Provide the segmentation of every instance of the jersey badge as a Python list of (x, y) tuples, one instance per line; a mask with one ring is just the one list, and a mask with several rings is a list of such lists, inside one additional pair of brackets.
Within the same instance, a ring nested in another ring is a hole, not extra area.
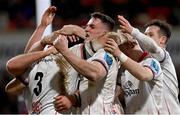
[(156, 75), (157, 74), (158, 74), (160, 69), (159, 66), (156, 61), (152, 60), (151, 63), (150, 67), (152, 68)]
[(111, 56), (109, 55), (107, 54), (109, 53), (105, 53), (104, 58), (109, 67), (112, 65), (113, 60)]

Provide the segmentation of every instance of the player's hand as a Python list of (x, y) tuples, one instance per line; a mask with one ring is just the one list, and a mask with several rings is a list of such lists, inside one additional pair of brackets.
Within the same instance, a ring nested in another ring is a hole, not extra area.
[(128, 23), (128, 19), (127, 21), (123, 16), (119, 15), (118, 16), (118, 20), (120, 23), (120, 27), (122, 31), (122, 32), (126, 32), (130, 34), (131, 34), (131, 31), (132, 33), (133, 28), (129, 22)]
[(54, 19), (55, 13), (57, 9), (55, 6), (50, 6), (44, 13), (42, 16), (41, 22), (40, 25), (43, 26), (47, 26), (52, 23), (53, 19)]
[(58, 52), (54, 46), (50, 46), (52, 47), (49, 47), (46, 51), (48, 55), (51, 54), (57, 54)]
[(68, 43), (67, 36), (61, 35), (59, 35), (55, 41), (53, 43), (54, 46), (62, 55), (69, 51), (68, 47)]
[(79, 26), (75, 25), (70, 25), (72, 24), (68, 25), (64, 25), (63, 28), (55, 32), (55, 34), (69, 35), (75, 35), (85, 39), (86, 37), (86, 33), (84, 29)]
[(112, 39), (108, 39), (107, 38), (106, 43), (104, 47), (105, 50), (110, 53), (116, 57), (118, 57), (121, 52), (118, 47), (117, 43)]
[(66, 38), (68, 38), (70, 42), (74, 42), (79, 41), (79, 37), (73, 34), (65, 34), (62, 32), (61, 34), (61, 30), (56, 30), (58, 31), (55, 31), (51, 34), (49, 35), (44, 37), (42, 42), (45, 44), (52, 44), (56, 38), (60, 35), (64, 35), (69, 37)]
[(58, 112), (65, 111), (71, 108), (73, 104), (72, 104), (71, 100), (71, 96), (66, 96), (60, 95), (54, 98), (55, 99), (54, 104), (55, 110)]

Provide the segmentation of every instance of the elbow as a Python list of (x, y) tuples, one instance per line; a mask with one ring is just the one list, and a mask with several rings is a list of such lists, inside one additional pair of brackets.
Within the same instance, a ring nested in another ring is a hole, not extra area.
[(146, 74), (144, 74), (139, 75), (138, 79), (139, 77), (139, 80), (143, 81), (147, 81), (152, 80), (153, 76), (150, 75), (145, 73)]
[(13, 73), (15, 70), (15, 65), (16, 65), (13, 61), (9, 60), (6, 64), (6, 68), (9, 73)]
[(101, 77), (100, 76), (100, 75), (94, 72), (95, 73), (91, 73), (88, 78), (90, 81), (95, 82), (99, 81)]
[(147, 49), (150, 51), (148, 52), (155, 53), (157, 52), (156, 49), (151, 48)]
[(22, 70), (21, 67), (22, 66), (14, 61), (10, 60), (6, 63), (6, 70), (11, 74), (16, 76), (21, 74), (20, 70)]

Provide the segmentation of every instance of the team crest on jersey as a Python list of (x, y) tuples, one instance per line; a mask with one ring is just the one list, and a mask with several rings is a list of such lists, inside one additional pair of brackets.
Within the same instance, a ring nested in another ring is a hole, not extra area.
[(113, 60), (111, 56), (107, 53), (105, 53), (104, 58), (109, 67), (112, 65)]
[(156, 61), (152, 60), (150, 66), (153, 70), (155, 73), (156, 74), (160, 73), (159, 72), (159, 68), (160, 70), (159, 66)]

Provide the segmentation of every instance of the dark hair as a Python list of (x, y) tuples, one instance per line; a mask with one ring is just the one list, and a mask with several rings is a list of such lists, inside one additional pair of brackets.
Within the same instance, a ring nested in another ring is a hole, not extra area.
[(156, 26), (160, 28), (160, 32), (161, 34), (166, 36), (167, 37), (167, 41), (170, 39), (171, 35), (171, 26), (166, 22), (161, 20), (155, 19), (146, 24), (146, 27), (151, 26)]
[(91, 17), (95, 18), (99, 18), (103, 23), (107, 24), (108, 28), (109, 26), (109, 28), (111, 32), (114, 28), (115, 24), (115, 22), (112, 18), (105, 14), (99, 12), (95, 12), (91, 14)]

